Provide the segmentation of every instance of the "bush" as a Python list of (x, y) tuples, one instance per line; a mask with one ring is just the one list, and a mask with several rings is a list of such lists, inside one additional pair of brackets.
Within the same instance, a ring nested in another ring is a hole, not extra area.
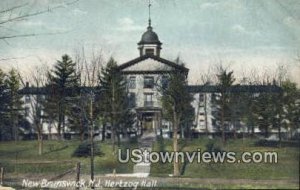
[(255, 146), (270, 147), (278, 147), (279, 143), (278, 141), (268, 140), (270, 141), (263, 139), (261, 140), (257, 140), (259, 141), (255, 142)]
[(216, 152), (223, 152), (223, 150), (221, 150), (221, 148), (217, 146), (215, 146), (214, 142), (210, 142), (206, 144), (206, 152), (211, 152), (209, 153)]
[[(73, 153), (72, 156), (73, 157), (87, 157), (91, 156), (91, 143), (85, 142), (81, 144), (80, 144)], [(104, 156), (104, 153), (100, 151), (100, 149), (99, 145), (94, 144), (94, 156)]]

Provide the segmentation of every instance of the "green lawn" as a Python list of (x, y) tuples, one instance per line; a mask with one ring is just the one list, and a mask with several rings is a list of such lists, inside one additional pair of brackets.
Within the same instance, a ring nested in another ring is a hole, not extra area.
[[(184, 168), (182, 163), (181, 169), (183, 176), (181, 177), (204, 178), (216, 178), (239, 179), (299, 179), (299, 152), (298, 148), (287, 147), (279, 148), (269, 147), (255, 146), (255, 140), (249, 139), (245, 139), (229, 140), (223, 149), (219, 139), (213, 140), (205, 138), (201, 138), (199, 139), (195, 139), (191, 141), (180, 141), (180, 148), (184, 151), (196, 151), (200, 148), (202, 152), (206, 150), (206, 145), (209, 143), (214, 143), (218, 147), (225, 151), (233, 151), (237, 153), (237, 159), (241, 153), (245, 151), (251, 151), (249, 152), (258, 151), (262, 152), (269, 151), (274, 151), (278, 152), (278, 163), (236, 163), (232, 164), (228, 163), (197, 163), (197, 161), (191, 163), (187, 163)], [(151, 176), (167, 176), (173, 172), (172, 164), (159, 163), (151, 165)], [(162, 141), (157, 141), (154, 146), (154, 150), (159, 151), (159, 150), (168, 151), (172, 150), (172, 144), (171, 140), (164, 140)]]
[[(74, 167), (77, 162), (81, 162), (82, 170), (81, 170), (83, 174), (88, 174), (90, 171), (90, 157), (84, 158), (72, 157), (72, 154), (81, 142), (77, 141), (44, 141), (44, 152), (42, 156), (38, 155), (37, 141), (20, 141), (18, 142), (0, 142), (0, 166), (5, 168), (6, 173), (15, 174), (30, 174), (28, 173), (37, 174), (60, 174)], [(115, 168), (117, 173), (132, 173), (133, 167), (133, 163), (125, 164), (120, 164), (117, 160), (117, 155), (113, 155), (112, 145), (108, 143), (97, 142), (96, 144), (104, 154), (104, 156), (95, 156), (95, 174), (113, 173), (112, 172)], [(137, 147), (136, 143), (122, 143), (122, 147)]]

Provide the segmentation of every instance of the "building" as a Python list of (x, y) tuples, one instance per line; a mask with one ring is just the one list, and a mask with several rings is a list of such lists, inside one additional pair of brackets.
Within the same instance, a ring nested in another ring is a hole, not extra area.
[(122, 73), (127, 81), (128, 96), (133, 105), (133, 109), (137, 115), (137, 124), (139, 129), (148, 129), (157, 130), (163, 128), (167, 128), (171, 125), (169, 122), (162, 119), (162, 106), (160, 101), (161, 95), (159, 88), (160, 88), (167, 84), (168, 76), (167, 74), (175, 70), (181, 72), (187, 76), (188, 72), (187, 68), (161, 57), (162, 44), (159, 39), (158, 35), (154, 32), (150, 20), (146, 32), (142, 36), (138, 44), (139, 57), (122, 64), (118, 66), (118, 70)]
[[(168, 84), (168, 74), (175, 70), (181, 72), (187, 77), (188, 75), (189, 69), (184, 66), (163, 58), (161, 55), (162, 48), (162, 44), (158, 36), (154, 31), (149, 16), (149, 21), (147, 29), (141, 36), (141, 40), (137, 43), (138, 47), (138, 57), (118, 66), (118, 70), (124, 77), (127, 82), (128, 96), (132, 110), (137, 114), (135, 127), (140, 135), (144, 131), (150, 130), (157, 133), (170, 132), (172, 123), (166, 120), (162, 116), (162, 105), (160, 99), (162, 95), (158, 89)], [(196, 133), (216, 133), (220, 132), (219, 108), (215, 101), (219, 98), (220, 89), (217, 86), (207, 85), (198, 85), (194, 86), (187, 86), (194, 99), (191, 106), (194, 108), (194, 121), (192, 126), (189, 127)], [(234, 92), (250, 92), (255, 93), (275, 91), (280, 90), (275, 86), (247, 86), (239, 85), (231, 88), (230, 90)], [(30, 112), (32, 112), (32, 108), (30, 108), (30, 96), (34, 97), (33, 91), (27, 91), (23, 89), (22, 93), (25, 94), (25, 112), (30, 123), (34, 122), (30, 118)], [(55, 126), (55, 123), (49, 123), (49, 121), (44, 121), (42, 125), (43, 125), (44, 134), (57, 133)], [(233, 131), (233, 126), (227, 125), (225, 131)], [(244, 124), (240, 121), (237, 124), (242, 130)], [(67, 128), (65, 132), (74, 133)], [(36, 90), (34, 94), (38, 94)]]

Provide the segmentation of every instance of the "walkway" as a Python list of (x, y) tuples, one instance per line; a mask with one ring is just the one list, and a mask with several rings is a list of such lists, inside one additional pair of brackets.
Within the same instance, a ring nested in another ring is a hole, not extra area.
[[(142, 177), (148, 177), (150, 173), (151, 164), (149, 161), (148, 163), (144, 161), (135, 165), (133, 170), (133, 174)], [(140, 140), (139, 138), (139, 148), (143, 150), (148, 150), (146, 151), (150, 152), (152, 151), (152, 147), (153, 143), (155, 140), (155, 135), (154, 133), (145, 134)], [(146, 153), (142, 155), (145, 158), (149, 156)]]
[[(147, 163), (143, 161), (143, 162), (135, 164), (133, 169), (133, 173), (131, 174), (108, 174), (105, 176), (123, 177), (131, 177), (144, 178), (149, 176), (150, 174), (151, 163)], [(143, 150), (147, 150), (149, 152), (153, 151), (152, 150), (152, 146), (155, 139), (156, 138), (154, 133), (147, 133), (149, 134), (145, 134), (138, 140), (139, 148)], [(149, 155), (145, 154), (142, 156), (145, 158)]]

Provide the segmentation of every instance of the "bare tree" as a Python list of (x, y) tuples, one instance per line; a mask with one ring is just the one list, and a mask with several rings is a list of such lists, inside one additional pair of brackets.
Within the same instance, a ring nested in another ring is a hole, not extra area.
[[(44, 96), (42, 92), (42, 87), (45, 87), (45, 85), (47, 81), (47, 74), (48, 70), (47, 67), (39, 66), (41, 67), (37, 67), (31, 71), (30, 75), (28, 75), (27, 80), (28, 81), (32, 81), (31, 82), (32, 86), (36, 88), (36, 94), (34, 95), (28, 95), (30, 98), (30, 103), (29, 101), (30, 106), (30, 110), (28, 114), (28, 116), (32, 123), (34, 127), (35, 131), (37, 135), (38, 147), (38, 154), (41, 155), (43, 154), (43, 104)], [(26, 84), (28, 85), (25, 84), (23, 78), (21, 78), (22, 82), (26, 89), (26, 87), (28, 87), (29, 82)]]
[(86, 55), (85, 47), (83, 46), (82, 45), (81, 49), (76, 49), (75, 52), (75, 61), (77, 64), (77, 73), (80, 74), (81, 78), (80, 79), (80, 83), (82, 86), (93, 87), (97, 86), (98, 82), (98, 76), (100, 75), (101, 69), (103, 66), (105, 61), (104, 60), (103, 55), (101, 50), (97, 52), (93, 49), (90, 56)]
[[(0, 21), (0, 28), (3, 28), (10, 31), (14, 31), (13, 30), (9, 28), (8, 24), (21, 22), (28, 19), (33, 17), (51, 12), (57, 9), (65, 8), (65, 6), (67, 6), (71, 5), (75, 3), (80, 0), (70, 0), (72, 1), (67, 1), (55, 6), (49, 6), (45, 9), (39, 10), (33, 12), (29, 12), (26, 10), (30, 8), (30, 4), (28, 3), (23, 3), (12, 6), (5, 8), (1, 8), (0, 11), (0, 18), (2, 18)], [(40, 35), (46, 35), (57, 34), (55, 33), (20, 33), (11, 33), (7, 35), (3, 34), (0, 34), (0, 40), (4, 40), (7, 44), (8, 43), (5, 39), (30, 37)]]

